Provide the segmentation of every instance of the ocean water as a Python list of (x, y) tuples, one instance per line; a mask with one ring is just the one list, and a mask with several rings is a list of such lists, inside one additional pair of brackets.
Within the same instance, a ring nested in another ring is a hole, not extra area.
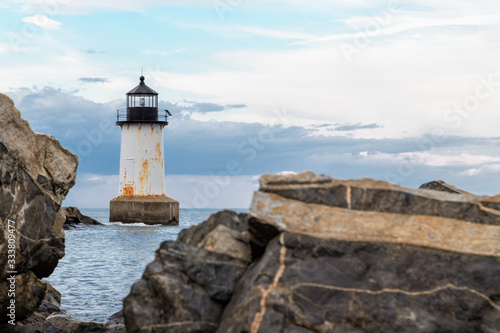
[[(76, 318), (87, 321), (104, 322), (114, 313), (122, 309), (122, 300), (129, 294), (132, 284), (140, 279), (147, 264), (154, 260), (154, 253), (163, 241), (174, 240), (182, 229), (201, 223), (213, 213), (220, 209), (180, 209), (180, 225), (174, 227), (160, 226), (148, 226), (142, 223), (132, 224), (109, 223), (109, 209), (80, 209), (82, 213), (106, 224), (101, 226), (91, 226), (84, 225), (66, 231), (65, 243), (66, 245), (65, 256), (59, 263), (52, 275), (44, 280), (52, 284), (62, 295), (62, 308)], [(235, 210), (242, 213), (247, 210)]]

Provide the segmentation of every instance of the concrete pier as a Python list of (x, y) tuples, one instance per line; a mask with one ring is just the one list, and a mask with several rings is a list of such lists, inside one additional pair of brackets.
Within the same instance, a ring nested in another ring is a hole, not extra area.
[(158, 224), (172, 226), (178, 225), (179, 221), (179, 202), (166, 196), (119, 196), (110, 201), (110, 222), (135, 223), (142, 223), (150, 225)]

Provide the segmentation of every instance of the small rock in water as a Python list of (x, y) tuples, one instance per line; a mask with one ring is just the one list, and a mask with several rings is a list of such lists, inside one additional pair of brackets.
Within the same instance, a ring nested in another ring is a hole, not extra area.
[(78, 208), (69, 206), (71, 207), (62, 207), (61, 210), (65, 218), (64, 228), (69, 229), (74, 227), (78, 224), (91, 225), (102, 225), (104, 224), (88, 216), (84, 215), (80, 212)]
[(436, 180), (438, 181), (433, 181), (423, 184), (418, 188), (423, 189), (427, 189), (445, 192), (457, 194), (463, 194), (472, 195), (471, 193), (464, 191), (453, 186), (441, 180)]

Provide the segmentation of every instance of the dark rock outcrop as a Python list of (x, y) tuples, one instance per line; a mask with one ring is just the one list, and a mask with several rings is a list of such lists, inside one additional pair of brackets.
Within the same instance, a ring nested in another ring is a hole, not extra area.
[[(177, 332), (212, 332), (216, 330), (224, 308), (231, 298), (234, 286), (248, 266), (249, 261), (241, 258), (247, 255), (240, 253), (231, 253), (231, 248), (237, 248), (244, 251), (248, 250), (248, 241), (245, 242), (245, 223), (241, 221), (236, 213), (226, 211), (218, 214), (223, 223), (218, 223), (213, 217), (196, 228), (186, 231), (178, 237), (186, 242), (163, 242), (156, 254), (156, 259), (147, 266), (141, 281), (134, 284), (129, 295), (124, 300), (124, 318), (128, 332), (150, 331)], [(218, 234), (231, 246), (226, 249), (218, 245), (213, 249), (212, 237)], [(206, 238), (198, 232), (198, 228), (207, 232)], [(199, 247), (187, 243), (196, 243)], [(238, 242), (244, 243), (241, 247)]]
[[(0, 325), (11, 319), (7, 315), (7, 307), (14, 298), (9, 296), (7, 291), (15, 285), (16, 322), (30, 316), (41, 304), (46, 292), (47, 284), (40, 279), (50, 275), (64, 254), (64, 233), (63, 229), (64, 219), (60, 211), (61, 202), (75, 182), (78, 161), (76, 156), (64, 148), (51, 136), (34, 133), (27, 122), (21, 119), (20, 113), (14, 106), (12, 101), (4, 95), (0, 94), (0, 223), (1, 227), (0, 238)], [(10, 283), (6, 278), (15, 274), (15, 284)], [(8, 256), (15, 255), (15, 259)]]
[[(255, 193), (247, 219), (231, 229), (243, 235), (252, 248), (251, 261), (234, 262), (239, 254), (227, 255), (227, 250), (218, 251), (224, 244), (215, 245), (217, 237), (235, 239), (225, 228), (230, 225), (227, 213), (218, 213), (202, 224), (181, 233), (177, 242), (163, 243), (154, 262), (148, 266), (141, 281), (135, 284), (124, 303), (124, 314), (128, 332), (413, 332), (496, 332), (500, 326), (500, 212), (495, 209), (499, 202), (499, 197), (477, 197), (470, 194), (411, 189), (370, 179), (343, 181), (308, 172), (297, 175), (285, 176), (261, 176), (261, 190)], [(224, 280), (224, 292), (219, 291)]]
[(13, 326), (8, 324), (0, 327), (0, 331), (25, 332), (29, 331), (38, 332), (43, 332), (42, 326), (47, 318), (51, 315), (65, 313), (61, 308), (61, 294), (54, 288), (50, 284), (46, 283), (47, 287), (44, 298), (38, 309), (35, 310), (30, 317), (22, 321), (16, 323), (16, 326), (12, 327)]
[(251, 261), (251, 249), (249, 243), (249, 235), (246, 220), (246, 214), (237, 214), (233, 211), (225, 210), (214, 214), (201, 224), (181, 231), (178, 236), (177, 241), (192, 245), (206, 250), (224, 254), (249, 262)]
[(104, 224), (88, 216), (82, 214), (78, 208), (69, 206), (71, 207), (61, 207), (61, 211), (65, 218), (64, 229), (68, 229), (74, 226), (79, 224), (90, 225), (102, 225)]
[(354, 242), (320, 239), (308, 236), (285, 232), (271, 241), (260, 261), (243, 275), (235, 289), (235, 294), (224, 312), (218, 331), (223, 332), (442, 332), (484, 332), (493, 331), (500, 321), (500, 305), (494, 302), (500, 292), (500, 261), (498, 257), (466, 255), (403, 244)]
[(74, 318), (61, 309), (61, 294), (48, 283), (46, 295), (38, 309), (28, 318), (20, 322), (17, 322), (15, 326), (9, 325), (4, 325), (0, 326), (0, 332), (13, 333), (83, 333), (87, 332), (100, 333), (116, 333), (125, 332), (124, 320), (122, 311), (117, 312), (111, 316), (106, 323), (87, 322)]
[(423, 189), (427, 189), (445, 192), (457, 194), (462, 194), (471, 195), (471, 193), (462, 190), (441, 180), (436, 180), (438, 181), (433, 181), (423, 184), (418, 188)]

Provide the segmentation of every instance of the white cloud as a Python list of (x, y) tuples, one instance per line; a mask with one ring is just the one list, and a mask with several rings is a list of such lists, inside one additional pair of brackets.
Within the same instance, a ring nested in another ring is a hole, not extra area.
[(23, 5), (23, 12), (49, 12), (52, 14), (73, 14), (90, 13), (113, 10), (118, 11), (139, 11), (158, 6), (165, 6), (172, 5), (189, 7), (206, 6), (213, 6), (212, 0), (145, 0), (141, 1), (131, 0), (88, 0), (84, 1), (64, 0), (12, 0)]
[(473, 177), (489, 175), (496, 175), (500, 174), (500, 164), (498, 163), (496, 164), (490, 164), (481, 166), (478, 168), (472, 168), (461, 172), (461, 175)]
[[(500, 157), (488, 155), (478, 155), (465, 152), (457, 155), (445, 155), (427, 152), (408, 152), (392, 154), (378, 152), (373, 154), (369, 154), (365, 152), (360, 153), (364, 158), (382, 161), (390, 161), (393, 163), (399, 163), (404, 161), (408, 161), (412, 164), (418, 166), (444, 167), (457, 166), (484, 166), (489, 167), (489, 163), (500, 163)], [(472, 174), (475, 169), (469, 169), (463, 173)]]
[(37, 15), (32, 16), (23, 18), (22, 21), (28, 23), (35, 25), (44, 29), (51, 30), (59, 30), (61, 25), (61, 23), (48, 17), (44, 15), (37, 14)]
[(348, 64), (338, 46), (315, 45), (304, 48), (292, 48), (266, 52), (251, 50), (216, 54), (215, 59), (221, 64), (206, 72), (188, 73), (157, 72), (158, 84), (166, 89), (213, 96), (214, 100), (230, 103), (237, 101), (249, 105), (254, 112), (209, 115), (216, 120), (227, 120), (221, 117), (238, 116), (261, 122), (273, 117), (271, 110), (278, 108), (287, 110), (291, 124), (305, 126), (320, 122), (357, 123), (380, 123), (384, 128), (354, 133), (355, 137), (388, 137), (417, 136), (432, 129), (440, 128), (450, 133), (460, 130), (461, 135), (480, 136), (495, 136), (498, 131), (495, 123), (483, 120), (488, 118), (495, 119), (500, 99), (500, 90), (496, 89), (490, 99), (481, 102), (480, 107), (460, 122), (460, 128), (453, 128), (454, 124), (444, 118), (447, 111), (473, 94), (482, 77), (491, 73), (498, 58), (500, 51), (492, 36), (465, 32), (459, 35), (436, 34), (425, 37), (425, 42), (418, 38), (395, 39), (380, 45), (370, 45), (355, 56), (352, 63)]
[(283, 30), (278, 30), (262, 28), (257, 27), (245, 26), (233, 26), (228, 30), (235, 30), (259, 36), (275, 38), (280, 39), (298, 39), (315, 38), (313, 34), (299, 32)]
[(342, 40), (355, 40), (358, 38), (367, 36), (369, 38), (399, 34), (406, 31), (427, 28), (463, 26), (481, 26), (500, 25), (500, 14), (487, 14), (489, 15), (456, 17), (450, 18), (436, 18), (416, 17), (407, 15), (393, 19), (397, 23), (394, 23), (389, 20), (387, 26), (378, 22), (374, 17), (351, 17), (342, 21), (348, 26), (352, 28), (365, 24), (373, 23), (373, 27), (378, 27), (378, 29), (366, 28), (360, 30), (356, 29), (356, 32), (344, 34), (334, 34), (302, 41), (296, 42), (290, 45), (300, 45), (312, 43), (337, 41)]
[[(201, 120), (212, 119), (267, 123), (274, 116), (272, 109), (287, 110), (290, 124), (305, 126), (320, 122), (359, 123), (378, 123), (385, 127), (353, 132), (353, 137), (367, 137), (372, 138), (416, 136), (439, 127), (450, 133), (457, 131), (466, 136), (496, 136), (498, 126), (488, 119), (495, 119), (500, 101), (500, 89), (456, 129), (443, 119), (445, 112), (474, 92), (480, 77), (494, 71), (500, 52), (495, 29), (484, 25), (484, 29), (467, 29), (459, 31), (438, 32), (433, 29), (414, 28), (415, 34), (401, 38), (395, 35), (369, 45), (353, 57), (353, 62), (348, 64), (337, 43), (314, 43), (306, 46), (262, 49), (243, 46), (233, 52), (219, 52), (210, 49), (195, 66), (179, 67), (177, 72), (155, 71), (145, 76), (153, 88), (164, 88), (172, 102), (187, 98), (227, 104), (242, 103), (249, 105), (252, 111), (239, 110), (206, 115)], [(104, 101), (121, 97), (136, 84), (136, 75), (117, 70), (112, 62), (89, 61), (83, 53), (56, 45), (50, 55), (33, 64), (12, 65), (0, 71), (3, 76), (13, 78), (0, 85), (2, 90), (18, 86), (47, 85), (46, 79), (50, 73), (51, 80), (67, 87), (75, 87), (74, 83), (76, 77), (108, 77), (112, 83), (105, 88), (86, 87), (77, 94), (96, 101)], [(401, 30), (409, 27), (461, 23), (448, 18), (449, 13), (443, 18), (438, 17), (442, 11), (450, 10), (452, 4), (446, 1), (446, 5), (435, 5), (437, 12), (411, 13), (403, 12), (397, 27)], [(269, 28), (265, 26), (249, 27), (228, 23), (218, 24), (215, 18), (213, 25), (219, 30), (238, 30), (236, 34), (254, 34), (284, 39), (309, 38), (314, 34)], [(61, 2), (61, 6), (108, 6), (121, 7), (134, 6), (146, 8), (159, 4), (167, 5), (174, 2), (148, 0), (144, 2), (92, 1), (84, 2), (68, 1)], [(466, 2), (460, 2), (461, 10), (451, 12), (468, 24), (481, 24), (481, 19), (495, 17), (476, 10), (465, 16), (467, 7), (483, 8), (482, 2), (467, 6)], [(149, 49), (146, 54), (168, 55), (175, 51)], [(356, 5), (384, 8), (382, 0), (376, 4), (357, 1)], [(187, 59), (199, 57), (188, 49), (182, 55)], [(186, 5), (210, 5), (202, 1), (188, 1)], [(28, 0), (23, 3), (34, 5), (43, 1)], [(432, 8), (431, 1), (416, 2)], [(21, 69), (30, 76), (16, 75)], [(334, 2), (329, 8), (347, 4)], [(46, 43), (36, 44), (40, 50)], [(350, 24), (357, 24), (354, 15)], [(30, 41), (30, 45), (37, 43), (39, 39)], [(332, 23), (333, 32), (338, 24)], [(299, 31), (307, 25), (299, 25)]]
[(8, 52), (10, 48), (9, 45), (10, 44), (0, 42), (0, 53), (4, 53)]

